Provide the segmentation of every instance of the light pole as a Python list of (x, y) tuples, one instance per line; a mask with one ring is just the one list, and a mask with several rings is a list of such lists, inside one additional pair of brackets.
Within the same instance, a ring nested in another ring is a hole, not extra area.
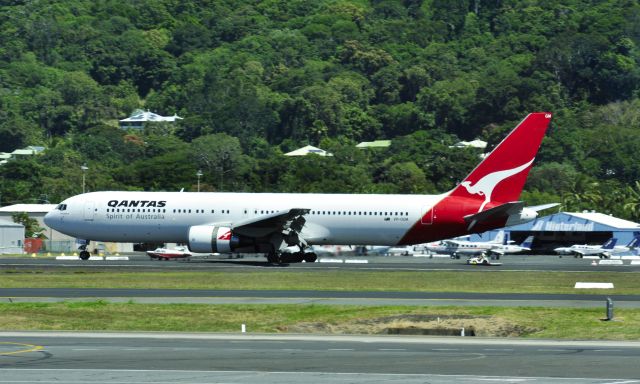
[(83, 195), (85, 192), (85, 174), (88, 169), (89, 169), (86, 165), (86, 163), (79, 168), (82, 170), (82, 187)]
[(196, 174), (197, 178), (197, 192), (200, 192), (200, 179), (203, 174), (201, 170), (199, 169)]

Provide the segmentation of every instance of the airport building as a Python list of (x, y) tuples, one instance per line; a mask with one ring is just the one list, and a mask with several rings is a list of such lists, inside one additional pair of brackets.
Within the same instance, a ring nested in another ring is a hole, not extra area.
[(25, 230), (24, 225), (7, 220), (0, 219), (0, 254), (23, 254), (23, 243), (25, 236)]
[[(574, 244), (583, 244), (600, 245), (613, 237), (617, 238), (617, 245), (625, 245), (633, 239), (635, 233), (640, 233), (640, 224), (600, 213), (592, 212), (573, 213), (569, 212), (562, 212), (542, 217), (527, 223), (504, 228), (506, 234), (515, 244), (519, 244), (529, 235), (535, 236), (532, 247), (534, 253), (541, 253), (554, 254), (553, 249), (559, 247), (570, 246)], [(499, 230), (495, 230), (476, 235), (471, 235), (470, 241), (487, 241), (494, 238)]]
[[(13, 222), (12, 214), (26, 212), (29, 217), (37, 220), (39, 226), (43, 229), (42, 234), (47, 237), (42, 242), (42, 247), (36, 251), (43, 252), (62, 252), (69, 253), (77, 251), (79, 243), (77, 239), (57, 231), (47, 226), (44, 222), (44, 217), (47, 213), (55, 208), (57, 204), (16, 204), (0, 208), (0, 222)], [(124, 252), (132, 252), (134, 247), (132, 243), (116, 243), (94, 242), (92, 241), (88, 248), (94, 253), (105, 253), (112, 254)], [(23, 246), (24, 236), (24, 227), (20, 225), (22, 229), (21, 250)], [(11, 252), (15, 254), (20, 252)]]

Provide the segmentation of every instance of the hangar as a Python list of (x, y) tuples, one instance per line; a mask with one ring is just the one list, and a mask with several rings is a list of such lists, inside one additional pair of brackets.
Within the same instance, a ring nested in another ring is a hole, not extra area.
[[(514, 243), (518, 244), (531, 234), (535, 237), (532, 247), (533, 253), (541, 253), (554, 254), (554, 248), (576, 244), (584, 244), (601, 245), (613, 236), (618, 239), (617, 245), (624, 245), (631, 241), (635, 235), (640, 232), (640, 224), (601, 213), (591, 211), (582, 213), (562, 212), (538, 218), (530, 222), (505, 228), (504, 229)], [(498, 230), (471, 236), (471, 241), (487, 241), (494, 238)]]

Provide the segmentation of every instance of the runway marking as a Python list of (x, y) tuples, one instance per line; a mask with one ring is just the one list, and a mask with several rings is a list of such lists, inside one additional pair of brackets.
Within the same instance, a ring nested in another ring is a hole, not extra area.
[(44, 349), (44, 347), (42, 346), (30, 344), (21, 343), (13, 342), (0, 342), (0, 346), (5, 345), (14, 346), (18, 346), (27, 347), (24, 349), (13, 351), (7, 351), (9, 352), (0, 351), (0, 356), (5, 355), (13, 355), (17, 354), (33, 352), (38, 351)]
[(627, 380), (625, 381), (615, 381), (607, 383), (601, 383), (604, 384), (625, 384), (640, 383), (640, 381), (636, 380)]
[(495, 349), (487, 348), (482, 350), (487, 351), (495, 351), (510, 352), (515, 350), (513, 349)]

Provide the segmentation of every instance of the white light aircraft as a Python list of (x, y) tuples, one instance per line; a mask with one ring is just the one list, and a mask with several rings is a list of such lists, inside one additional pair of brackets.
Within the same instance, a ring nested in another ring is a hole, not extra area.
[(502, 244), (494, 245), (489, 251), (490, 254), (502, 255), (509, 254), (517, 253), (525, 251), (530, 251), (533, 241), (534, 236), (528, 236), (522, 243), (518, 245), (514, 244)]
[[(58, 231), (81, 239), (117, 242), (171, 242), (187, 244), (191, 251), (204, 253), (253, 252), (266, 254), (270, 263), (315, 261), (316, 256), (307, 249), (313, 245), (339, 245), (362, 244), (395, 246), (417, 244), (505, 227), (533, 220), (538, 211), (527, 207), (518, 199), (552, 116), (549, 112), (530, 113), (454, 190), (438, 195), (324, 194), (143, 192), (116, 191), (87, 193), (67, 198), (45, 217), (45, 223)], [(84, 248), (79, 257), (86, 258), (90, 253)]]
[(608, 252), (612, 252), (617, 241), (617, 238), (611, 238), (601, 245), (597, 245), (575, 244), (569, 247), (560, 247), (553, 249), (557, 254), (564, 255), (574, 255), (574, 257), (580, 257), (597, 255), (600, 256), (605, 256)]
[(466, 255), (470, 256), (475, 255), (484, 254), (493, 248), (503, 244), (504, 240), (504, 231), (500, 230), (496, 235), (495, 238), (489, 241), (483, 241), (483, 242), (458, 239), (443, 240), (444, 248), (442, 253), (451, 255), (454, 258), (459, 259), (461, 255)]

